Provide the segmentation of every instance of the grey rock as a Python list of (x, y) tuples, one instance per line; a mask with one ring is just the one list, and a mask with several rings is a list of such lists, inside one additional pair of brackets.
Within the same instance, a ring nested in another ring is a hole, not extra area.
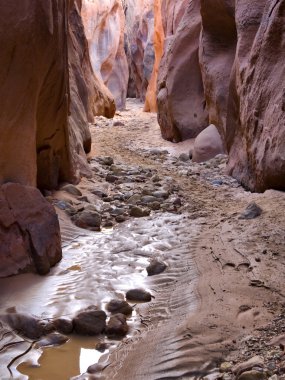
[(240, 216), (239, 219), (252, 219), (256, 218), (262, 214), (263, 210), (254, 202), (253, 202), (249, 204), (244, 211)]
[(169, 197), (169, 192), (164, 190), (157, 190), (159, 191), (155, 191), (152, 195), (157, 198), (161, 198), (166, 199)]
[(119, 300), (113, 299), (106, 305), (106, 310), (111, 313), (113, 314), (120, 313), (125, 315), (129, 315), (132, 314), (133, 309), (132, 308), (127, 302), (123, 300)]
[(96, 230), (100, 229), (100, 228), (102, 221), (101, 215), (99, 213), (92, 211), (85, 210), (75, 215), (72, 219), (77, 226), (83, 228), (91, 229)]
[(154, 196), (150, 195), (146, 195), (148, 196), (144, 196), (141, 198), (141, 202), (144, 204), (148, 204), (153, 202), (158, 201), (158, 198)]
[(68, 334), (72, 333), (73, 329), (73, 325), (72, 320), (65, 318), (58, 318), (52, 322), (55, 329), (57, 331), (63, 334)]
[(101, 198), (104, 198), (108, 196), (107, 193), (101, 190), (94, 190), (90, 192), (93, 192), (91, 193)]
[(123, 314), (117, 314), (113, 316), (112, 316), (108, 322), (105, 330), (106, 334), (109, 338), (116, 337), (122, 337), (126, 335), (128, 331), (128, 326), (126, 320), (126, 316)]
[(125, 124), (123, 122), (119, 121), (114, 121), (113, 126), (124, 126)]
[(98, 161), (102, 164), (108, 166), (112, 166), (110, 165), (114, 164), (114, 161), (112, 157), (106, 156), (107, 157), (102, 157), (98, 158)]
[(137, 206), (132, 206), (130, 212), (130, 216), (135, 217), (145, 217), (149, 215), (150, 214), (150, 210), (145, 209)]
[(73, 195), (78, 196), (82, 196), (82, 194), (80, 190), (75, 186), (71, 184), (68, 184), (61, 187), (61, 190), (63, 190)]
[(109, 173), (110, 174), (107, 174), (106, 178), (105, 178), (107, 182), (111, 183), (115, 183), (119, 178), (118, 177), (114, 175)]
[(253, 370), (245, 372), (243, 372), (238, 378), (238, 380), (265, 380), (267, 377), (264, 372)]
[(118, 223), (122, 223), (126, 221), (127, 219), (127, 217), (123, 215), (119, 215), (115, 217), (116, 222)]
[(102, 364), (96, 363), (88, 367), (87, 372), (90, 374), (94, 374), (102, 372), (102, 369), (103, 371), (105, 367), (106, 369), (106, 364)]
[(182, 152), (179, 156), (179, 160), (183, 162), (186, 162), (190, 160), (189, 154), (183, 153)]
[(73, 324), (75, 332), (82, 335), (95, 335), (99, 334), (103, 332), (106, 326), (106, 320), (107, 316), (105, 312), (100, 310), (96, 310), (95, 308), (91, 307), (81, 312), (73, 319)]
[(151, 294), (147, 291), (143, 289), (139, 288), (135, 288), (137, 289), (132, 289), (127, 292), (126, 295), (126, 299), (130, 301), (134, 301), (147, 302), (151, 301)]
[(166, 270), (167, 266), (165, 263), (155, 259), (150, 264), (146, 269), (148, 276), (151, 276), (160, 274)]
[(30, 315), (22, 313), (8, 313), (10, 314), (1, 315), (0, 319), (7, 323), (11, 328), (13, 330), (18, 334), (30, 339), (35, 340), (39, 339), (41, 336), (45, 335), (46, 331), (46, 323), (39, 319)]
[(36, 343), (36, 348), (52, 346), (56, 346), (61, 345), (65, 343), (70, 339), (64, 335), (61, 334), (56, 332), (54, 332), (46, 336), (40, 340)]

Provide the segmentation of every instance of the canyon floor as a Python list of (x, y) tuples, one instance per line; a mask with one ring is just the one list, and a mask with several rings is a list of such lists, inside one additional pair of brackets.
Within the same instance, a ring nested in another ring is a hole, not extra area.
[[(174, 144), (162, 140), (155, 114), (142, 113), (142, 105), (134, 100), (129, 100), (125, 111), (118, 112), (112, 121), (99, 116), (91, 127), (93, 142), (89, 160), (93, 175), (83, 179), (77, 188), (81, 192), (77, 194), (72, 186), (50, 194), (48, 198), (56, 207), (60, 219), (63, 244), (63, 260), (45, 277), (28, 274), (0, 280), (0, 313), (28, 313), (47, 320), (62, 316), (71, 318), (80, 310), (92, 305), (103, 309), (110, 299), (124, 299), (127, 290), (139, 287), (147, 290), (153, 295), (150, 303), (132, 303), (134, 312), (128, 320), (129, 334), (121, 340), (109, 339), (102, 335), (95, 338), (71, 335), (66, 344), (44, 348), (20, 336), (3, 323), (1, 328), (0, 378), (65, 380), (70, 378), (79, 379), (155, 380), (162, 379), (280, 379), (285, 378), (285, 293), (284, 288), (285, 254), (284, 249), (285, 193), (271, 190), (261, 194), (252, 194), (244, 189), (232, 178), (226, 175), (226, 156), (219, 156), (203, 164), (194, 163), (187, 157), (193, 141)], [(101, 215), (103, 228), (98, 232), (77, 227), (82, 223), (81, 213), (94, 211)], [(161, 260), (168, 266), (162, 274), (147, 276), (146, 268), (152, 260)], [(255, 215), (256, 206), (245, 212), (247, 206), (255, 202), (262, 210), (261, 215)], [(87, 367), (99, 363), (93, 374), (86, 374)]]

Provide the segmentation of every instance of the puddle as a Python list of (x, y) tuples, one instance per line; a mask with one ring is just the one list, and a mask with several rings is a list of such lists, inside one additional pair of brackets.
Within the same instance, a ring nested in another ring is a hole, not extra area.
[[(95, 305), (104, 310), (107, 302), (113, 298), (124, 299), (125, 292), (132, 288), (142, 287), (153, 292), (145, 268), (149, 265), (149, 258), (162, 258), (169, 262), (173, 259), (173, 251), (181, 242), (181, 236), (177, 235), (176, 226), (185, 224), (181, 215), (162, 214), (144, 219), (132, 221), (116, 228), (85, 236), (78, 236), (76, 240), (66, 245), (63, 249), (63, 260), (45, 277), (31, 274), (27, 274), (5, 279), (0, 279), (0, 314), (5, 313), (7, 309), (16, 308), (16, 312), (24, 312), (43, 318), (66, 317), (72, 318), (77, 312), (91, 305)], [(104, 337), (86, 338), (71, 336), (69, 341), (62, 346), (42, 349), (33, 349), (26, 355), (13, 364), (11, 369), (15, 379), (48, 380), (65, 380), (84, 373), (89, 366), (103, 360), (102, 356), (107, 355), (108, 351), (102, 352), (96, 350), (96, 344), (102, 341), (112, 344), (111, 349), (118, 345), (119, 341), (111, 341)], [(128, 340), (139, 329), (140, 319), (137, 315), (139, 308), (144, 306), (137, 303), (132, 315), (128, 320), (129, 328)], [(10, 378), (7, 370), (7, 355), (1, 356), (0, 350), (0, 379)], [(16, 354), (12, 347), (8, 353), (11, 358), (19, 354), (19, 349)]]
[(97, 344), (101, 342), (100, 338), (94, 337), (91, 338), (73, 337), (65, 344), (58, 347), (52, 347), (34, 351), (25, 357), (25, 361), (18, 365), (16, 369), (22, 375), (21, 379), (40, 380), (61, 380), (68, 379), (86, 372), (87, 368), (98, 361), (103, 356), (109, 353), (109, 349), (102, 353), (95, 348)]

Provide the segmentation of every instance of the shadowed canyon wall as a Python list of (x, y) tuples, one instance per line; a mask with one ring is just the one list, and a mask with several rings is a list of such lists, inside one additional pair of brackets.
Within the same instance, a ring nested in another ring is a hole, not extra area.
[(103, 114), (110, 117), (115, 113), (114, 103), (109, 92), (99, 86), (92, 69), (89, 58), (87, 44), (80, 16), (81, 1), (49, 0), (25, 0), (16, 5), (11, 2), (1, 3), (0, 22), (1, 60), (0, 71), (0, 185), (0, 228), (1, 266), (0, 277), (32, 270), (44, 273), (61, 258), (61, 244), (58, 220), (53, 208), (35, 187), (46, 189), (56, 188), (61, 181), (76, 182), (81, 176), (89, 173), (85, 152), (89, 152), (91, 143), (88, 121), (92, 121), (95, 114)]
[(230, 0), (189, 0), (181, 3), (171, 0), (162, 0), (162, 19), (166, 36), (163, 55), (158, 75), (158, 116), (163, 138), (176, 141), (196, 136), (211, 123), (217, 126), (229, 154), (228, 171), (246, 187), (254, 191), (263, 191), (268, 188), (285, 189), (284, 126), (284, 69), (285, 17), (285, 0), (238, 1)]

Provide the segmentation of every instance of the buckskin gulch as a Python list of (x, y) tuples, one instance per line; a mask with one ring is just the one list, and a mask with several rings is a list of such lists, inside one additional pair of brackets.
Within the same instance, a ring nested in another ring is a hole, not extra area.
[(285, 0), (23, 0), (0, 2), (0, 378), (26, 380), (110, 379), (123, 380), (217, 379), (230, 380), (285, 379), (285, 194)]

